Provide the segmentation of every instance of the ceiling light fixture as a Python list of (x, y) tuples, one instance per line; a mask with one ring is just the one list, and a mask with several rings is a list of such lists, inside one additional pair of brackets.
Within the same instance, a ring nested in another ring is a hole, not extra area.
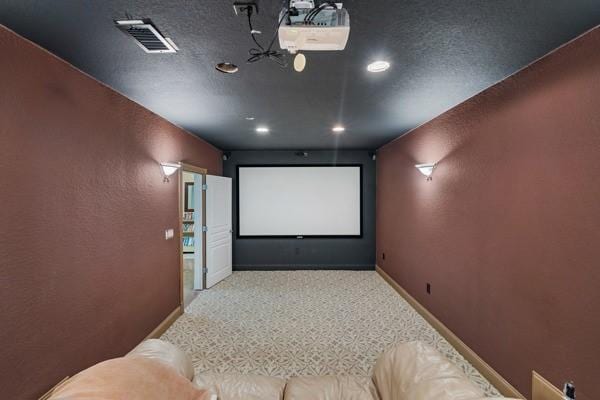
[(437, 166), (437, 163), (426, 163), (422, 164), (416, 164), (415, 166), (419, 171), (419, 172), (425, 176), (426, 176), (426, 180), (428, 181), (432, 180), (432, 175), (434, 171)]
[(380, 60), (373, 62), (367, 66), (367, 70), (370, 72), (381, 72), (385, 71), (390, 68), (390, 63), (386, 61)]
[(180, 167), (180, 163), (162, 162), (160, 164), (164, 176), (163, 178), (163, 182), (169, 182), (169, 176), (173, 175)]
[(305, 68), (306, 64), (306, 58), (304, 54), (300, 53), (299, 53), (295, 56), (294, 61), (294, 70), (298, 72), (302, 72)]
[(215, 67), (216, 70), (223, 73), (232, 74), (238, 72), (239, 68), (235, 65), (231, 63), (225, 62), (221, 63), (218, 63)]
[(255, 117), (246, 117), (245, 119), (249, 121), (251, 121), (255, 120)]
[(256, 128), (256, 132), (260, 134), (265, 134), (269, 133), (269, 129), (268, 127), (260, 126)]
[(334, 133), (341, 133), (345, 131), (345, 127), (344, 127), (340, 125), (337, 125), (333, 127), (332, 130)]

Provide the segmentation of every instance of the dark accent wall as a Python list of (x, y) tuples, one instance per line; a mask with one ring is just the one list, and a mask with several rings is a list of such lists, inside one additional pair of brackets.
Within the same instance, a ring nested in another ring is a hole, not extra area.
[[(524, 394), (530, 395), (531, 370), (536, 370), (559, 387), (567, 380), (574, 380), (578, 387), (578, 399), (590, 400), (600, 398), (600, 197), (600, 29), (595, 29), (512, 76), (378, 151), (377, 190), (377, 263), (393, 278)], [(415, 163), (440, 161), (429, 183), (415, 168)], [(431, 283), (431, 295), (426, 294), (426, 283)]]
[(221, 153), (217, 149), (177, 127), (82, 73), (44, 50), (0, 26), (0, 198), (0, 377), (1, 397), (8, 399), (35, 399), (63, 378), (102, 360), (123, 355), (138, 343), (179, 305), (179, 238), (165, 241), (164, 229), (178, 227), (177, 178), (163, 184), (158, 162), (182, 160), (208, 168), (211, 174), (221, 174)]
[[(374, 269), (375, 259), (375, 161), (371, 159), (368, 150), (362, 151), (308, 151), (308, 157), (298, 157), (294, 151), (237, 151), (231, 152), (229, 159), (223, 162), (223, 175), (233, 178), (234, 203), (233, 208), (233, 222), (237, 223), (236, 165), (259, 164), (271, 165), (284, 164), (321, 164), (325, 163), (358, 164), (363, 165), (363, 238), (306, 238), (302, 239), (288, 238), (236, 238), (234, 234), (233, 251), (233, 266), (235, 270), (320, 269)], [(233, 232), (237, 232), (236, 225)]]

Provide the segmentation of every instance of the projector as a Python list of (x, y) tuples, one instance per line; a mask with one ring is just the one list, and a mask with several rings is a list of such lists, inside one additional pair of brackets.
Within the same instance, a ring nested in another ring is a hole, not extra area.
[(279, 20), (283, 19), (287, 22), (280, 26), (278, 33), (280, 47), (292, 54), (302, 51), (321, 51), (344, 50), (348, 40), (350, 28), (350, 19), (347, 10), (342, 7), (342, 3), (325, 2), (315, 7), (313, 0), (290, 0), (289, 13), (286, 18), (287, 9), (282, 10)]

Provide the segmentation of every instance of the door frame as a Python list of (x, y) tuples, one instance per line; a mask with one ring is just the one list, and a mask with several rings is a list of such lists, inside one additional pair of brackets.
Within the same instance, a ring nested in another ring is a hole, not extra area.
[[(179, 225), (178, 229), (179, 233), (179, 243), (178, 247), (179, 251), (179, 282), (180, 280), (179, 295), (180, 299), (179, 302), (183, 311), (184, 307), (184, 268), (183, 245), (182, 239), (183, 237), (183, 226), (184, 196), (183, 192), (185, 188), (183, 180), (183, 171), (202, 175), (202, 183), (206, 184), (206, 177), (208, 170), (194, 165), (182, 162), (179, 170), (178, 183), (178, 221)], [(206, 243), (205, 232), (202, 235), (202, 251), (203, 253), (201, 271), (204, 271), (206, 266), (206, 259), (205, 255), (206, 249)], [(204, 226), (206, 222), (205, 215), (206, 192), (202, 190), (202, 225)], [(203, 287), (205, 287), (205, 277), (203, 277)], [(205, 276), (205, 272), (201, 273)]]

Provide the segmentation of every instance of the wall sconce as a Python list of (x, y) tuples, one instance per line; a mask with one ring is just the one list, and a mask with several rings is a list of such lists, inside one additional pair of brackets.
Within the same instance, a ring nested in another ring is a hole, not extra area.
[(180, 168), (180, 164), (176, 163), (162, 162), (160, 165), (164, 176), (163, 178), (163, 182), (169, 182), (169, 177), (173, 174)]
[(414, 166), (417, 168), (425, 177), (426, 175), (426, 180), (428, 181), (432, 180), (432, 176), (433, 172), (437, 165), (437, 163), (426, 163), (424, 164), (418, 164)]

